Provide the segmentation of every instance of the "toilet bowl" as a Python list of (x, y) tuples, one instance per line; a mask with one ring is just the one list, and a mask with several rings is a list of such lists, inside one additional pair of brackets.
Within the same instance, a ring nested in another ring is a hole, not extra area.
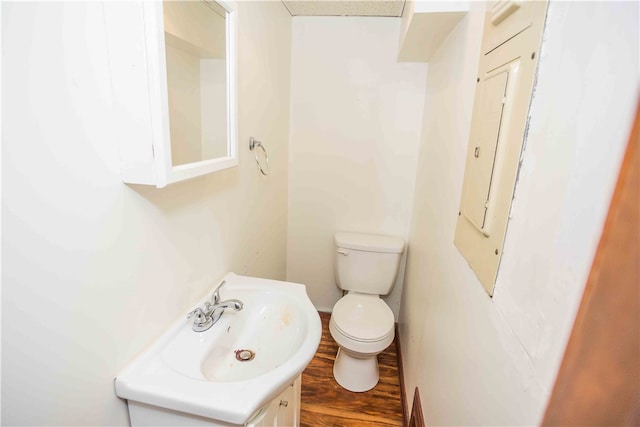
[(378, 296), (350, 293), (339, 300), (334, 307), (329, 326), (330, 332), (339, 347), (333, 369), (334, 378), (342, 387), (355, 392), (362, 392), (370, 390), (378, 383), (379, 375), (377, 355), (386, 349), (393, 341), (395, 334), (395, 325), (393, 312)]
[(404, 240), (395, 237), (357, 233), (336, 233), (335, 238), (336, 253), (334, 261), (336, 284), (347, 293), (334, 305), (329, 326), (330, 333), (339, 346), (333, 370), (335, 380), (345, 389), (356, 392), (363, 392), (372, 389), (378, 383), (379, 377), (377, 355), (386, 349), (393, 341), (395, 334), (395, 319), (392, 311), (379, 296), (388, 294), (391, 290), (397, 275), (400, 257), (404, 250)]

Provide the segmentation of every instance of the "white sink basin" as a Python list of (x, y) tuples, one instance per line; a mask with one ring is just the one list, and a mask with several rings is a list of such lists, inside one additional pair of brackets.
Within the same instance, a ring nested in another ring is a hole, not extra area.
[(315, 354), (321, 337), (321, 323), (317, 312), (306, 295), (305, 285), (240, 276), (230, 273), (223, 279), (227, 282), (220, 292), (222, 301), (233, 298), (243, 301), (244, 307), (241, 311), (226, 310), (218, 322), (207, 331), (195, 333), (192, 329), (193, 320), (182, 319), (172, 327), (118, 376), (115, 382), (116, 394), (123, 398), (164, 408), (235, 424), (243, 424), (259, 409), (276, 397), (299, 376)]

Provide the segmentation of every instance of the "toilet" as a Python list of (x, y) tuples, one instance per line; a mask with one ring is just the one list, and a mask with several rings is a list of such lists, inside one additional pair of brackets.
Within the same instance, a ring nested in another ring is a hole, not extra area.
[(334, 273), (337, 286), (347, 293), (334, 305), (328, 329), (339, 347), (333, 370), (334, 378), (343, 388), (355, 392), (362, 392), (370, 390), (377, 384), (379, 379), (377, 355), (386, 349), (393, 341), (395, 333), (395, 321), (393, 312), (379, 296), (389, 294), (394, 285), (405, 244), (403, 240), (397, 237), (359, 233), (337, 232), (334, 237)]

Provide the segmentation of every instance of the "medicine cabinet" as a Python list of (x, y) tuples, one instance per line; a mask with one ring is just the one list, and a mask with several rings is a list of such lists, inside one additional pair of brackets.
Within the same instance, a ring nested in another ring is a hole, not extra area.
[(125, 183), (154, 185), (159, 188), (170, 184), (238, 165), (237, 142), (237, 13), (229, 2), (205, 0), (183, 0), (179, 1), (166, 1), (106, 2), (104, 7), (115, 109), (122, 129), (120, 137), (121, 175)]
[(486, 14), (482, 45), (482, 52), (476, 84), (476, 89), (463, 186), (454, 242), (466, 259), (489, 295), (492, 296), (500, 262), (528, 118), (529, 107), (537, 65), (547, 5), (546, 1), (500, 1), (491, 4)]

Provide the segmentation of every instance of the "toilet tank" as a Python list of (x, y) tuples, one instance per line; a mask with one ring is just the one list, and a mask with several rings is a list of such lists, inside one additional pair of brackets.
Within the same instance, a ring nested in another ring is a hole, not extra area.
[(397, 276), (401, 256), (404, 250), (404, 241), (397, 237), (381, 235), (359, 233), (337, 232), (334, 237), (334, 273), (337, 286), (344, 290), (377, 295), (387, 295), (393, 287)]

